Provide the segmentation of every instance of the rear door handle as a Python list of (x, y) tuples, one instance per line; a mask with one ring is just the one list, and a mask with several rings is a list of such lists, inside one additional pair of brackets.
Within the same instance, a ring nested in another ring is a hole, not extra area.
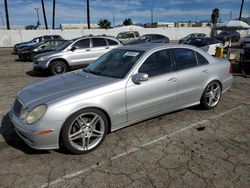
[(207, 75), (208, 74), (208, 70), (206, 69), (202, 71), (203, 76), (204, 75)]
[(90, 51), (90, 48), (89, 48), (87, 49), (86, 50), (86, 51)]
[(173, 77), (169, 79), (168, 82), (168, 83), (172, 83), (177, 81), (177, 78), (175, 77)]

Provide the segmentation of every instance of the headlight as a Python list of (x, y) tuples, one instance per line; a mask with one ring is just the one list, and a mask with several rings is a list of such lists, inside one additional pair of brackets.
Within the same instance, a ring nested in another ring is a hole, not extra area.
[(22, 113), (24, 118), (26, 117), (26, 123), (28, 124), (32, 124), (39, 120), (44, 114), (45, 113), (47, 108), (46, 105), (41, 105), (39, 106), (38, 106), (31, 111), (27, 113), (23, 112), (25, 113)]
[(48, 56), (44, 56), (42, 57), (41, 57), (37, 60), (40, 61), (44, 61), (48, 59)]

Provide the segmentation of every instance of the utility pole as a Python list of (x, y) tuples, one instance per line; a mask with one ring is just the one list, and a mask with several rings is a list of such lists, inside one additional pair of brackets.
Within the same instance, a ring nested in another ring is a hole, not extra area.
[(151, 9), (151, 27), (153, 27), (153, 20), (154, 22), (153, 13), (153, 9)]
[(44, 1), (42, 0), (41, 0), (43, 12), (44, 19), (45, 27), (47, 30), (48, 28), (47, 22), (45, 9), (44, 5)]
[(87, 0), (87, 19), (88, 29), (90, 29), (90, 17), (89, 4), (89, 0)]
[(56, 0), (53, 0), (53, 12), (52, 25), (52, 29), (55, 29), (55, 5), (56, 1), (55, 3)]
[(113, 27), (115, 27), (115, 14), (113, 10)]
[(244, 1), (245, 0), (242, 0), (240, 11), (239, 18), (239, 20), (241, 20), (243, 7)]
[(6, 19), (7, 29), (10, 30), (9, 18), (8, 11), (8, 6), (7, 2), (8, 4), (7, 0), (4, 0), (5, 5), (5, 9)]
[(1, 11), (0, 13), (3, 26), (4, 24), (5, 26), (3, 16)]
[(35, 8), (37, 15), (37, 26), (41, 25), (40, 24), (39, 13), (39, 8)]

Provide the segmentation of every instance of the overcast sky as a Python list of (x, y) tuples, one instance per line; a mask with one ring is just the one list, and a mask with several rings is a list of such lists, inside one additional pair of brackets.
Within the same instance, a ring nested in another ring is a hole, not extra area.
[[(152, 9), (154, 14), (154, 21), (188, 21), (210, 20), (211, 13), (214, 8), (220, 8), (220, 18), (222, 21), (229, 20), (231, 12), (233, 17), (238, 19), (241, 2), (241, 0), (90, 0), (90, 9), (91, 23), (97, 23), (99, 19), (108, 19), (113, 23), (113, 13), (114, 15), (116, 25), (121, 24), (125, 18), (131, 18), (134, 23), (141, 23), (150, 22), (151, 18), (150, 10)], [(39, 8), (40, 22), (44, 24), (41, 4), (41, 0), (8, 0), (9, 10), (10, 24), (15, 25), (25, 25), (36, 24), (37, 18), (35, 8)], [(56, 0), (56, 26), (58, 26), (62, 23), (86, 23), (86, 0)], [(44, 0), (45, 4), (48, 25), (52, 26), (52, 0)], [(243, 17), (250, 17), (250, 0), (245, 0), (243, 12)], [(5, 24), (6, 22), (5, 17), (4, 0), (1, 0), (0, 5), (0, 11), (3, 17)], [(1, 18), (0, 25), (3, 24)]]

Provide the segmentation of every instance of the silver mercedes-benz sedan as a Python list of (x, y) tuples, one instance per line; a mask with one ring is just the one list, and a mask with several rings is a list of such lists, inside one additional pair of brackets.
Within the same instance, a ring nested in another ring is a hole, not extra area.
[(83, 154), (95, 149), (102, 143), (107, 133), (114, 131), (135, 123), (176, 110), (200, 104), (206, 109), (214, 108), (219, 102), (223, 93), (230, 88), (233, 80), (231, 66), (227, 60), (214, 58), (202, 50), (192, 46), (173, 44), (142, 44), (122, 47), (112, 50), (101, 57), (84, 69), (53, 77), (44, 81), (36, 83), (23, 89), (19, 92), (12, 108), (9, 114), (17, 133), (30, 147), (37, 149), (55, 149), (62, 145), (75, 154)]

